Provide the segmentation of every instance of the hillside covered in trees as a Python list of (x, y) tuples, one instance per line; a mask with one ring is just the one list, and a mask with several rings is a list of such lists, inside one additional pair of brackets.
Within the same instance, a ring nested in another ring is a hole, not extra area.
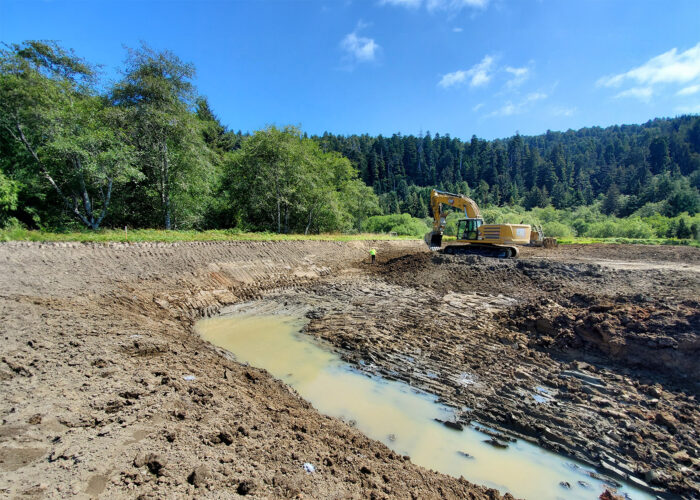
[(684, 116), (673, 119), (655, 119), (643, 125), (631, 125), (553, 132), (531, 137), (515, 136), (507, 139), (488, 141), (473, 136), (468, 143), (446, 135), (403, 136), (397, 133), (391, 137), (337, 136), (327, 133), (317, 138), (323, 149), (337, 151), (349, 158), (360, 172), (362, 179), (380, 195), (385, 212), (407, 212), (416, 217), (428, 216), (429, 190), (421, 188), (434, 186), (470, 195), (481, 205), (521, 205), (527, 208), (552, 206), (562, 209), (593, 204), (599, 197), (604, 196), (603, 210), (606, 214), (627, 216), (646, 206), (646, 211), (672, 216), (685, 212), (693, 214), (700, 209), (698, 190), (700, 183), (700, 116)]
[[(488, 140), (473, 137), (468, 141), (437, 134), (379, 136), (326, 134), (310, 137), (298, 129), (269, 127), (248, 135), (226, 128), (194, 86), (195, 68), (168, 51), (157, 52), (145, 46), (128, 50), (120, 80), (105, 83), (96, 67), (53, 42), (30, 42), (5, 46), (0, 54), (0, 224), (51, 230), (110, 227), (210, 228), (301, 233), (338, 231), (351, 232), (384, 228), (394, 214), (408, 214), (417, 219), (429, 217), (429, 193), (432, 186), (472, 196), (495, 222), (527, 220), (548, 223), (554, 235), (620, 236), (697, 238), (700, 203), (700, 116), (653, 120), (641, 125), (627, 125)], [(399, 225), (417, 233), (426, 226), (398, 217)]]

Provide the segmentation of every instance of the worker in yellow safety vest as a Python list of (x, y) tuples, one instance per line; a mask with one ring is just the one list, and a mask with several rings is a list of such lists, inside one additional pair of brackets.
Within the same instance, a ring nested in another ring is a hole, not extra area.
[(369, 251), (371, 258), (371, 263), (373, 264), (375, 263), (376, 255), (376, 250), (373, 248), (372, 247)]

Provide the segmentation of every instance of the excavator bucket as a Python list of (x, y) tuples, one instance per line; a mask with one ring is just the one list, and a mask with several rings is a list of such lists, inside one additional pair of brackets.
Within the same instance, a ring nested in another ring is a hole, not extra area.
[(543, 230), (541, 225), (535, 225), (531, 233), (531, 240), (530, 244), (533, 246), (543, 247), (548, 249), (553, 248), (558, 246), (558, 242), (556, 238), (550, 237), (545, 237)]
[(550, 237), (545, 237), (543, 240), (543, 244), (544, 248), (553, 248), (557, 246), (558, 246), (558, 242), (556, 238)]
[(442, 235), (438, 233), (434, 232), (430, 232), (425, 235), (425, 241), (427, 245), (428, 245), (430, 249), (440, 249), (442, 240)]

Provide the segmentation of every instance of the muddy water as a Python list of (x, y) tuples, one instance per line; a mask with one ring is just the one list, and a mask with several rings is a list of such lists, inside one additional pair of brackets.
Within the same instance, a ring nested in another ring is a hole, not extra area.
[[(196, 325), (197, 332), (205, 339), (233, 353), (238, 360), (264, 369), (293, 387), (320, 412), (351, 422), (367, 435), (382, 442), (398, 453), (410, 456), (414, 463), (458, 477), (463, 476), (471, 482), (490, 486), (519, 497), (546, 499), (595, 499), (604, 489), (604, 483), (587, 475), (588, 468), (521, 440), (510, 444), (508, 449), (500, 449), (484, 442), (489, 437), (471, 427), (458, 431), (446, 427), (433, 419), (449, 420), (454, 410), (438, 404), (428, 395), (417, 392), (406, 384), (365, 375), (353, 369), (329, 349), (300, 332), (305, 324), (300, 315), (261, 314), (256, 310), (257, 314), (238, 314), (203, 320)], [(645, 492), (626, 486), (617, 491), (635, 499), (654, 498)], [(568, 482), (571, 489), (561, 486), (559, 482)]]

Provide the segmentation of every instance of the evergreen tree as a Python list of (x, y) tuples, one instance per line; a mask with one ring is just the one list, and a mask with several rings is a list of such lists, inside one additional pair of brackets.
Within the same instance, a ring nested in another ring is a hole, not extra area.
[(661, 137), (656, 137), (651, 142), (649, 146), (649, 165), (653, 174), (659, 174), (665, 171), (670, 162), (668, 147), (666, 140)]
[(606, 214), (611, 215), (615, 215), (619, 208), (619, 200), (620, 194), (619, 189), (617, 185), (613, 183), (608, 190), (605, 198), (602, 205), (601, 210)]
[(692, 230), (686, 223), (684, 218), (680, 218), (676, 232), (676, 236), (681, 239), (691, 238), (692, 234)]

